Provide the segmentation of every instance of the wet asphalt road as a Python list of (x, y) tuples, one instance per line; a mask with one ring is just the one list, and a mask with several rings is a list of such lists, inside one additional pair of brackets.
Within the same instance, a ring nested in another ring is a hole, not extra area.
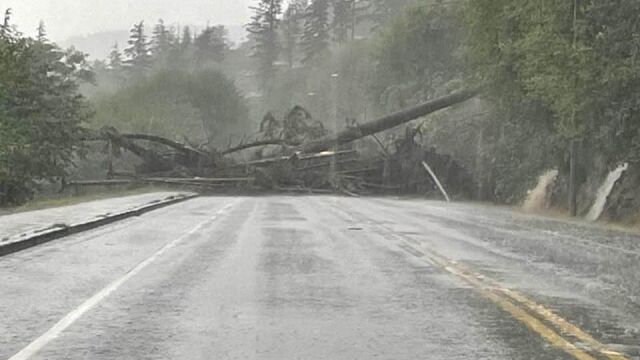
[[(0, 358), (61, 359), (542, 359), (605, 358), (640, 358), (640, 237), (575, 223), (522, 215), (497, 208), (414, 200), (274, 196), (249, 198), (225, 197), (200, 198), (0, 258)], [(558, 320), (537, 315), (535, 309), (494, 294), (514, 290), (590, 335), (598, 346), (558, 325)], [(601, 344), (606, 351), (596, 351)]]

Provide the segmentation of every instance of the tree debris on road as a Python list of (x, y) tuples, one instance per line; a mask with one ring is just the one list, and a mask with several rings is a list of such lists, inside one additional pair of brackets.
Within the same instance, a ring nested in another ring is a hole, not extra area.
[[(433, 179), (416, 170), (424, 160), (433, 163), (434, 170), (457, 196), (468, 194), (472, 186), (468, 173), (448, 157), (439, 154), (433, 149), (425, 150), (414, 139), (421, 132), (419, 127), (408, 127), (404, 137), (396, 138), (385, 144), (375, 134), (391, 129), (434, 112), (465, 101), (476, 96), (477, 91), (469, 90), (455, 93), (394, 113), (364, 124), (355, 124), (335, 134), (329, 134), (320, 121), (314, 120), (306, 109), (296, 105), (281, 122), (268, 112), (260, 126), (261, 136), (254, 141), (243, 142), (224, 150), (200, 148), (150, 134), (122, 134), (113, 128), (106, 128), (87, 137), (86, 141), (107, 141), (111, 152), (117, 155), (123, 148), (141, 159), (142, 163), (128, 180), (134, 182), (171, 184), (206, 190), (218, 190), (230, 187), (308, 193), (334, 192), (354, 196), (361, 194), (386, 192), (401, 193), (434, 191), (438, 185)], [(384, 152), (359, 151), (353, 142), (373, 136)], [(74, 182), (74, 187), (110, 184), (118, 175), (110, 164), (109, 179), (104, 181)], [(240, 162), (235, 155), (252, 150), (254, 160)], [(395, 146), (395, 153), (389, 150)]]

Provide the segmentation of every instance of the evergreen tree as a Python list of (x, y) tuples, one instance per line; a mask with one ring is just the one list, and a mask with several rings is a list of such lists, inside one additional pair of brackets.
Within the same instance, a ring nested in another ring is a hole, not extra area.
[(46, 28), (45, 24), (43, 20), (40, 20), (37, 30), (37, 41), (42, 42), (46, 41)]
[(304, 13), (308, 4), (307, 0), (296, 0), (291, 2), (284, 13), (282, 24), (284, 39), (284, 52), (290, 68), (294, 66), (296, 52), (298, 43), (302, 30), (301, 22), (304, 18)]
[(10, 23), (10, 19), (12, 14), (12, 10), (13, 9), (9, 8), (5, 10), (3, 22), (0, 26), (0, 36), (6, 36), (10, 35), (13, 31), (13, 29)]
[(328, 54), (330, 37), (329, 28), (329, 0), (313, 0), (306, 10), (305, 18), (304, 31), (302, 38), (302, 45), (304, 53), (304, 57), (303, 62), (307, 63), (312, 62)]
[(130, 32), (130, 37), (128, 41), (129, 46), (124, 52), (127, 57), (125, 63), (134, 70), (143, 70), (148, 68), (151, 64), (151, 58), (149, 50), (149, 45), (144, 29), (144, 23), (142, 20), (139, 24), (134, 24)]
[(209, 59), (218, 62), (222, 62), (224, 59), (229, 47), (227, 37), (228, 32), (224, 26), (208, 26), (201, 34), (196, 37), (194, 44), (196, 49), (195, 52), (196, 61), (200, 63)]
[(154, 57), (159, 58), (164, 56), (171, 50), (173, 39), (173, 34), (165, 25), (163, 20), (159, 19), (158, 23), (154, 27), (152, 34), (151, 51)]
[(109, 68), (113, 70), (119, 70), (122, 68), (123, 64), (123, 59), (122, 54), (119, 49), (118, 43), (116, 42), (112, 48), (112, 49), (109, 55)]
[(180, 43), (183, 50), (188, 48), (192, 45), (193, 41), (193, 37), (189, 26), (186, 26), (183, 30), (181, 42)]
[[(86, 60), (86, 55), (73, 49), (64, 51), (47, 41), (23, 37), (13, 30), (0, 33), (0, 106), (0, 205), (20, 203), (28, 199), (33, 193), (37, 180), (52, 180), (65, 175), (67, 170), (72, 164), (72, 155), (81, 146), (82, 124), (91, 116), (86, 100), (79, 94), (78, 85), (80, 80), (93, 80), (93, 75)], [(4, 25), (10, 26), (7, 18)]]
[(255, 42), (254, 47), (254, 57), (258, 58), (260, 75), (263, 87), (274, 77), (275, 73), (274, 63), (278, 60), (280, 49), (277, 32), (279, 25), (279, 17), (282, 12), (282, 0), (258, 0), (258, 5), (250, 8), (255, 12), (250, 23), (246, 26), (246, 30), (251, 34), (251, 39)]
[(334, 40), (339, 43), (343, 43), (351, 39), (355, 36), (355, 25), (356, 21), (355, 10), (356, 0), (334, 0), (333, 9), (333, 18), (332, 25)]

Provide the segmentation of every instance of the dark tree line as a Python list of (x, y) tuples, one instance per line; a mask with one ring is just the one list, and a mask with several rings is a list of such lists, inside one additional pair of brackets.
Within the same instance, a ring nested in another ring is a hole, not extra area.
[(292, 0), (285, 9), (282, 0), (257, 0), (257, 4), (250, 9), (254, 12), (252, 20), (246, 27), (253, 45), (254, 55), (259, 64), (258, 71), (263, 85), (274, 79), (276, 71), (275, 63), (282, 59), (291, 67), (299, 63), (310, 66), (316, 65), (330, 57), (332, 44), (344, 44), (355, 39), (358, 25), (367, 24), (367, 29), (372, 31), (380, 28), (402, 12), (409, 4), (415, 3), (415, 0)]
[(167, 26), (162, 19), (153, 26), (150, 37), (143, 21), (134, 24), (130, 31), (130, 36), (126, 46), (122, 52), (116, 43), (109, 56), (108, 63), (109, 68), (116, 71), (123, 71), (129, 74), (146, 74), (152, 67), (162, 68), (175, 67), (184, 68), (205, 66), (209, 62), (220, 63), (224, 60), (230, 47), (227, 29), (223, 26), (209, 26), (194, 36), (190, 27), (183, 27), (181, 34), (175, 26)]

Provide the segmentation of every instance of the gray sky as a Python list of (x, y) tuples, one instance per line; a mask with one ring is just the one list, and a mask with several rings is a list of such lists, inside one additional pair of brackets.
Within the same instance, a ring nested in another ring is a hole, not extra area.
[(133, 23), (143, 20), (154, 24), (160, 17), (170, 24), (176, 23), (198, 25), (205, 26), (208, 20), (212, 24), (241, 25), (249, 21), (250, 13), (248, 6), (255, 0), (7, 0), (0, 3), (3, 8), (12, 8), (14, 13), (12, 22), (18, 26), (20, 31), (28, 35), (33, 35), (40, 20), (45, 20), (49, 37), (55, 41), (60, 41), (75, 35), (85, 35), (101, 31), (112, 30), (129, 29)]

